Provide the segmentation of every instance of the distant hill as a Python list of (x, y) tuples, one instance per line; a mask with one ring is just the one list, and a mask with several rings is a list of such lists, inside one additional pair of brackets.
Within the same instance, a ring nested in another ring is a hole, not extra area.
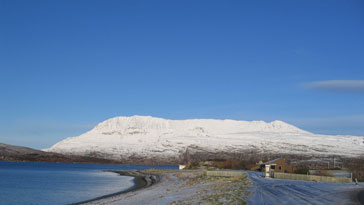
[(266, 122), (260, 121), (246, 121), (203, 119), (179, 120), (170, 120), (146, 116), (134, 116), (130, 117), (116, 117), (102, 122), (88, 132), (77, 137), (67, 138), (46, 150), (62, 154), (88, 156), (109, 159), (131, 163), (147, 163), (151, 164), (170, 163), (182, 163), (192, 158), (210, 159), (223, 158), (228, 158), (251, 155), (277, 155), (324, 156), (336, 155), (346, 157), (356, 157), (364, 155), (364, 137), (354, 136), (334, 136), (313, 134), (281, 121)]
[(13, 161), (36, 161), (59, 162), (67, 162), (102, 163), (118, 163), (114, 160), (110, 160), (97, 158), (93, 157), (83, 156), (69, 156), (58, 153), (47, 152), (20, 146), (16, 146), (0, 143), (0, 160)]

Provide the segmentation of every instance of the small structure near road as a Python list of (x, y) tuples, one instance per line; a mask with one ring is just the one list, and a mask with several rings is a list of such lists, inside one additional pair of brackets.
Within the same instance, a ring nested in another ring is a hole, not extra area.
[(179, 165), (179, 170), (185, 169), (186, 167), (186, 165)]
[(299, 174), (281, 173), (275, 173), (274, 178), (282, 179), (297, 180), (313, 181), (318, 182), (323, 182), (342, 183), (351, 183), (352, 181), (352, 179), (351, 178), (343, 177), (338, 177), (320, 176), (315, 175)]
[[(274, 173), (276, 172), (283, 173), (293, 173), (296, 169), (297, 168), (287, 163), (286, 158), (282, 157), (284, 158), (279, 158), (266, 162), (260, 162), (258, 163), (259, 167), (258, 170), (260, 171), (264, 171), (265, 175), (263, 176), (268, 177), (274, 177)], [(256, 166), (255, 168), (257, 168)]]
[(317, 170), (311, 170), (311, 173), (307, 168), (307, 172), (301, 173), (302, 168), (300, 169), (288, 163), (285, 158), (278, 158), (273, 160), (265, 162), (261, 162), (257, 163), (257, 166), (252, 170), (263, 172), (263, 176), (267, 178), (287, 179), (292, 180), (303, 180), (308, 181), (325, 182), (344, 183), (348, 183), (352, 182), (351, 175), (348, 175), (348, 172), (344, 172), (343, 170), (319, 170), (321, 171), (325, 171), (326, 174), (321, 173), (318, 175), (314, 175), (313, 171), (319, 171)]
[(222, 171), (205, 171), (205, 175), (209, 176), (224, 177), (240, 177), (244, 178), (247, 177), (247, 173), (242, 171), (225, 170), (220, 170)]

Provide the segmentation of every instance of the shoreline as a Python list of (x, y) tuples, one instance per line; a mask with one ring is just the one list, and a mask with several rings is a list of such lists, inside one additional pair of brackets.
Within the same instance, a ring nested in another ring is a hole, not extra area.
[(159, 182), (160, 180), (160, 176), (155, 174), (150, 174), (144, 173), (141, 171), (131, 171), (111, 170), (105, 170), (105, 172), (111, 172), (116, 173), (123, 176), (127, 176), (134, 177), (134, 186), (122, 191), (109, 194), (98, 197), (92, 199), (74, 203), (71, 204), (76, 205), (85, 204), (101, 200), (107, 198), (127, 193), (135, 191), (149, 187)]

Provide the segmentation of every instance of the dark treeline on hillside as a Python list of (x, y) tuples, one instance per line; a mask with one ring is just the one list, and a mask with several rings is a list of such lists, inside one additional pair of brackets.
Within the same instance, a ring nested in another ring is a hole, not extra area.
[(287, 155), (258, 152), (254, 150), (250, 150), (242, 152), (214, 152), (200, 149), (199, 147), (190, 147), (177, 158), (165, 156), (166, 157), (150, 157), (130, 156), (124, 159), (122, 155), (120, 160), (111, 160), (108, 156), (101, 153), (92, 153), (87, 156), (64, 155), (56, 153), (42, 151), (23, 147), (8, 145), (0, 143), (0, 160), (13, 161), (35, 161), (85, 163), (101, 163), (124, 164), (168, 165), (185, 164), (191, 168), (201, 164), (201, 162), (209, 161), (215, 167), (221, 169), (250, 170), (255, 167), (259, 161), (266, 162), (281, 157), (285, 157), (288, 163), (296, 167), (297, 167), (298, 173), (304, 174), (310, 169), (318, 169), (322, 170), (329, 169), (341, 169), (346, 170), (352, 173), (353, 179), (357, 178), (360, 181), (364, 181), (364, 156), (355, 158), (342, 157), (338, 156), (319, 156), (299, 155), (285, 154)]
[(9, 145), (0, 143), (0, 160), (11, 161), (18, 161), (53, 162), (60, 162), (83, 163), (121, 163), (117, 161), (87, 156), (77, 156), (71, 155), (73, 156), (58, 154), (59, 153), (46, 152), (25, 147)]

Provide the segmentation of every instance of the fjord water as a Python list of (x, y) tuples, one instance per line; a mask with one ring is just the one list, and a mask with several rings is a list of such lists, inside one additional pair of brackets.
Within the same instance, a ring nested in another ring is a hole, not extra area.
[(156, 166), (134, 165), (87, 164), (73, 163), (26, 162), (10, 162), (0, 161), (0, 204), (69, 204), (83, 201), (126, 190), (134, 186), (134, 177), (123, 176), (110, 172), (105, 172), (105, 170), (140, 170), (152, 168), (173, 169), (177, 169), (177, 166)]

